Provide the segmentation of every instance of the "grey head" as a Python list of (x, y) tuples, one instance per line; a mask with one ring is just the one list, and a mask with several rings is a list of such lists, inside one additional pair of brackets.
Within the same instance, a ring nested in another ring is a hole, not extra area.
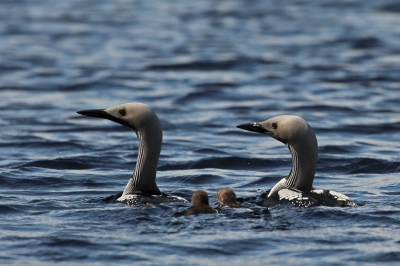
[(162, 142), (162, 130), (160, 122), (157, 116), (151, 108), (143, 103), (133, 102), (119, 105), (106, 109), (96, 109), (79, 111), (76, 113), (87, 116), (107, 119), (125, 126), (135, 131), (139, 142), (139, 148), (138, 157), (135, 170), (131, 178), (126, 186), (122, 195), (141, 193), (156, 195), (162, 194), (161, 193), (157, 186), (155, 181), (158, 161), (161, 150)]
[(292, 155), (292, 167), (289, 175), (276, 184), (270, 192), (268, 196), (269, 196), (283, 188), (294, 188), (308, 193), (312, 188), (314, 178), (318, 159), (318, 145), (316, 137), (312, 129), (304, 119), (298, 116), (290, 115), (280, 115), (258, 123), (250, 123), (238, 125), (237, 127), (246, 130), (268, 135), (284, 143), (289, 149)]

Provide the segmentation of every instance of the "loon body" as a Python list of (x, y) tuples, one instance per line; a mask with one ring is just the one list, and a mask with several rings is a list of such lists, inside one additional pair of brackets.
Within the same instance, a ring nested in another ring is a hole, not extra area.
[(359, 206), (346, 196), (340, 193), (328, 190), (313, 189), (313, 184), (318, 158), (318, 145), (316, 137), (312, 129), (304, 119), (298, 116), (290, 115), (280, 115), (258, 123), (250, 123), (238, 125), (237, 127), (246, 130), (268, 135), (280, 141), (286, 145), (290, 151), (292, 156), (292, 167), (289, 175), (280, 180), (270, 191), (261, 195), (263, 199), (263, 206), (269, 207), (289, 202), (297, 206), (307, 207), (319, 205), (341, 207), (347, 206), (354, 207)]

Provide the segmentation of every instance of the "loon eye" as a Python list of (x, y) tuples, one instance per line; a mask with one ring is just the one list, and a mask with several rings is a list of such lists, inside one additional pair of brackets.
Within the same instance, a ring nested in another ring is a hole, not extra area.
[(125, 109), (121, 109), (120, 108), (119, 113), (121, 116), (125, 116), (126, 114), (126, 113)]
[(277, 123), (272, 123), (272, 127), (275, 129), (277, 129)]

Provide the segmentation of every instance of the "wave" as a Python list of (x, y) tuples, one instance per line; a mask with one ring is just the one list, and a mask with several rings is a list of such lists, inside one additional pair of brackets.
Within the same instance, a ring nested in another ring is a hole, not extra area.
[(58, 159), (37, 160), (22, 164), (14, 168), (21, 168), (34, 167), (50, 169), (59, 170), (77, 170), (88, 169), (92, 168), (86, 163), (83, 163), (74, 159), (64, 158), (56, 158)]
[(275, 168), (284, 165), (290, 165), (290, 161), (283, 159), (252, 159), (233, 156), (229, 156), (227, 157), (217, 157), (203, 158), (186, 162), (178, 163), (169, 163), (159, 166), (158, 170), (163, 171), (173, 170), (196, 169), (202, 169), (213, 168), (231, 170), (256, 170), (261, 171)]
[(19, 213), (22, 211), (17, 208), (10, 206), (11, 205), (0, 204), (0, 214), (4, 215), (8, 215), (14, 213)]
[(317, 172), (319, 172), (335, 174), (339, 173), (344, 174), (354, 175), (359, 174), (383, 174), (396, 173), (400, 172), (400, 161), (391, 161), (382, 159), (370, 158), (320, 158), (318, 164), (317, 168)]
[(249, 66), (276, 64), (281, 62), (275, 60), (259, 58), (241, 57), (231, 59), (223, 60), (191, 60), (193, 61), (178, 63), (180, 62), (162, 63), (156, 63), (146, 66), (145, 70), (159, 70), (165, 71), (169, 70), (190, 71), (196, 70), (197, 71), (228, 70), (232, 69), (236, 67), (241, 67), (246, 66), (246, 68), (251, 67)]

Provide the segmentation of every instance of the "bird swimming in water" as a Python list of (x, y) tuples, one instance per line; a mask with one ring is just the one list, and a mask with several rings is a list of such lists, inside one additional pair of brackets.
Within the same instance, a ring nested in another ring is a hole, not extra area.
[(237, 203), (236, 200), (236, 195), (234, 191), (230, 188), (229, 187), (225, 187), (218, 190), (215, 196), (218, 200), (221, 207), (238, 208), (243, 208), (243, 206)]
[(185, 216), (200, 214), (212, 214), (217, 213), (217, 211), (211, 207), (209, 205), (209, 199), (208, 194), (204, 191), (198, 190), (200, 191), (195, 191), (192, 195), (191, 202), (192, 206), (186, 211)]
[(187, 202), (186, 199), (176, 196), (170, 196), (160, 191), (155, 181), (156, 177), (157, 167), (162, 145), (162, 129), (160, 121), (154, 111), (148, 106), (142, 103), (134, 102), (119, 105), (106, 109), (101, 109), (83, 110), (76, 113), (87, 116), (107, 119), (125, 126), (135, 131), (139, 142), (139, 149), (135, 171), (127, 184), (123, 192), (114, 196), (115, 201), (125, 203), (132, 205), (167, 202)]
[(313, 184), (318, 158), (318, 146), (317, 139), (312, 129), (304, 119), (298, 116), (290, 115), (280, 115), (258, 123), (248, 123), (239, 125), (236, 127), (246, 130), (268, 135), (285, 144), (290, 150), (292, 157), (292, 167), (289, 175), (280, 180), (265, 196), (262, 205), (269, 207), (289, 202), (297, 206), (307, 207), (312, 206), (320, 206), (318, 205), (337, 207), (357, 207), (358, 205), (348, 197), (340, 193), (328, 190), (317, 189), (313, 189)]

